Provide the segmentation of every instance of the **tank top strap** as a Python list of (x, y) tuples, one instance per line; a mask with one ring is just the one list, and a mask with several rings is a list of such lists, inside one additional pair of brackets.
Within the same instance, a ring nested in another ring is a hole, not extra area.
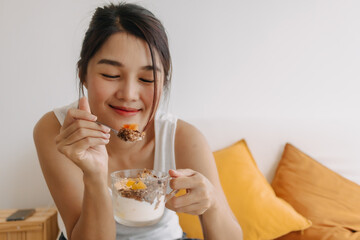
[(167, 113), (159, 112), (155, 118), (155, 146), (154, 165), (154, 169), (158, 171), (168, 172), (168, 170), (172, 169), (176, 169), (175, 154), (175, 146), (174, 148), (177, 122), (178, 118), (174, 115)]
[(63, 125), (66, 115), (68, 110), (74, 108), (78, 108), (78, 100), (77, 100), (68, 105), (56, 108), (53, 109), (53, 111), (58, 120), (61, 125)]

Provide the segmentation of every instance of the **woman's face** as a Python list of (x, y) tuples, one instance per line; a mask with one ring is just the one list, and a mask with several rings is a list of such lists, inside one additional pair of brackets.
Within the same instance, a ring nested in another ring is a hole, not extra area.
[[(127, 33), (116, 33), (109, 37), (109, 38), (89, 62), (87, 70), (86, 80), (84, 85), (87, 89), (89, 102), (92, 113), (98, 117), (98, 120), (116, 129), (120, 129), (125, 124), (131, 124), (135, 123), (139, 125), (139, 130), (143, 130), (150, 116), (154, 93), (154, 85), (153, 68), (150, 51), (146, 42)], [(160, 62), (157, 53), (155, 53), (155, 58), (157, 69), (157, 76), (158, 80), (157, 85), (159, 89), (159, 94), (161, 93), (164, 78), (162, 65), (158, 63)]]

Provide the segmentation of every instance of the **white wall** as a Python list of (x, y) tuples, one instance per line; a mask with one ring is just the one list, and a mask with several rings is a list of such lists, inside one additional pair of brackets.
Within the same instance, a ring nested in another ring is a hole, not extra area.
[[(152, 10), (163, 22), (169, 34), (174, 70), (170, 110), (199, 127), (208, 139), (213, 151), (242, 138), (246, 139), (262, 172), (270, 181), (285, 143), (290, 142), (327, 166), (360, 184), (360, 155), (358, 151), (360, 128), (359, 68), (360, 64), (360, 1), (283, 0), (271, 1), (266, 0), (230, 1), (188, 0), (177, 1), (159, 0), (137, 1)], [(0, 0), (0, 88), (1, 130), (0, 149), (0, 208), (15, 208), (45, 206), (52, 203), (39, 166), (32, 138), (32, 129), (38, 119), (46, 112), (57, 106), (62, 106), (77, 98), (77, 87), (75, 65), (79, 55), (82, 38), (94, 8), (106, 1), (94, 0), (68, 0), (58, 1), (40, 0), (24, 1)]]

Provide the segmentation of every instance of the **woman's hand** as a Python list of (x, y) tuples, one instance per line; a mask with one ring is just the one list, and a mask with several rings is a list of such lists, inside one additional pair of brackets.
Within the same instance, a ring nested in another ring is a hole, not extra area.
[(215, 204), (215, 196), (216, 196), (214, 187), (208, 179), (200, 173), (190, 169), (179, 169), (177, 170), (170, 170), (169, 173), (172, 178), (174, 178), (170, 180), (170, 188), (177, 190), (182, 189), (186, 189), (187, 193), (181, 196), (172, 198), (166, 203), (166, 207), (174, 211), (187, 213), (195, 215), (201, 215)]
[(110, 129), (94, 122), (97, 118), (93, 114), (92, 116), (87, 98), (84, 97), (79, 100), (79, 109), (70, 109), (67, 114), (59, 134), (56, 138), (57, 149), (71, 160), (86, 174), (90, 174), (90, 175), (99, 173), (108, 175), (108, 154), (105, 145), (109, 142), (110, 134), (109, 135)]

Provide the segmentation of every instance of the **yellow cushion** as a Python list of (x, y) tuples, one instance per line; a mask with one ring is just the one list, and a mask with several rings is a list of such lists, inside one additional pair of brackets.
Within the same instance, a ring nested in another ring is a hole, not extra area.
[[(221, 183), (229, 204), (233, 212), (237, 218), (243, 230), (245, 240), (258, 240), (273, 239), (289, 232), (308, 228), (312, 223), (299, 214), (286, 202), (276, 196), (270, 185), (257, 167), (244, 139), (230, 146), (215, 152), (214, 155), (216, 162)], [(180, 222), (184, 232), (188, 233), (188, 237), (198, 238), (202, 238), (201, 227), (197, 216), (193, 216), (185, 214), (179, 214)]]
[(295, 232), (282, 237), (283, 240), (288, 239), (294, 240), (298, 239), (317, 240), (325, 239), (330, 240), (340, 239), (343, 240), (356, 240), (360, 239), (360, 186), (357, 184), (348, 180), (319, 163), (290, 144), (286, 144), (282, 157), (277, 169), (272, 185), (277, 195), (287, 201), (300, 213), (309, 219), (313, 222), (313, 226), (307, 229), (301, 235), (301, 232)]
[[(184, 213), (177, 213), (179, 217), (179, 221), (180, 225), (185, 233), (186, 233), (188, 238), (192, 238), (203, 239), (203, 235), (199, 218), (197, 215), (192, 215)], [(186, 193), (184, 192), (186, 191), (181, 191), (175, 196), (180, 196)]]

